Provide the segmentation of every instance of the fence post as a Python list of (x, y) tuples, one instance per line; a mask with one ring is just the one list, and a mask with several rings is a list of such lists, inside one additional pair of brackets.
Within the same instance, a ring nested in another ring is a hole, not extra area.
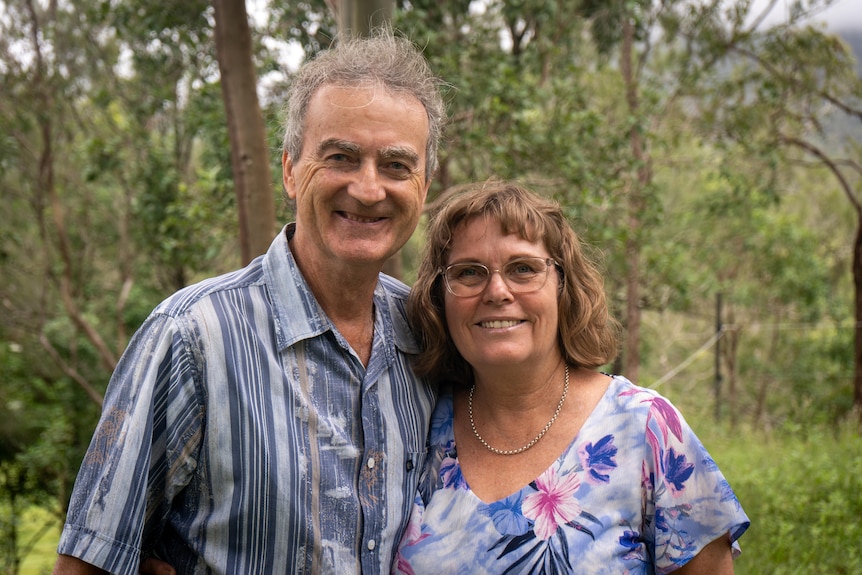
[(722, 321), (722, 297), (720, 292), (716, 294), (716, 330), (715, 353), (715, 370), (714, 393), (714, 400), (715, 404), (714, 409), (714, 416), (717, 423), (720, 421), (720, 413), (721, 411), (720, 400), (722, 376), (721, 371), (721, 332), (723, 328)]

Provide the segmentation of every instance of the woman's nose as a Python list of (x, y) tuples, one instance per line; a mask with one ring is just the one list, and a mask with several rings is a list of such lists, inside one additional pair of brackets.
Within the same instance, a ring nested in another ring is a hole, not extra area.
[(504, 301), (512, 299), (512, 293), (504, 278), (503, 273), (499, 270), (490, 270), (487, 284), (483, 293), (483, 296), (486, 301)]

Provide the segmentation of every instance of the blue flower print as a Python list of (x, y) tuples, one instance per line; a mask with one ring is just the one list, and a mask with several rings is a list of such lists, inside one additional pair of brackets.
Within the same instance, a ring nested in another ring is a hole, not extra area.
[(741, 507), (737, 497), (726, 479), (721, 479), (718, 483), (714, 491), (720, 495), (720, 502), (726, 502), (730, 501), (734, 503), (737, 510)]
[(666, 533), (670, 531), (670, 527), (664, 513), (663, 509), (659, 508), (655, 510), (655, 528), (659, 531)]
[(479, 507), (479, 512), (491, 518), (498, 532), (502, 535), (506, 535), (515, 536), (525, 534), (529, 529), (529, 522), (524, 516), (522, 511), (521, 504), (523, 495), (520, 491), (500, 501), (489, 504), (481, 504)]
[(622, 547), (627, 550), (623, 556), (626, 560), (638, 560), (645, 563), (644, 549), (638, 532), (626, 529), (621, 537), (619, 537), (619, 542)]
[(712, 458), (707, 456), (701, 460), (705, 470), (711, 472), (718, 472), (719, 470), (718, 466)]
[(453, 403), (452, 396), (441, 396), (431, 418), (429, 433), (429, 441), (431, 445), (443, 445), (449, 442), (449, 438), (453, 436), (452, 429), (453, 415)]
[(685, 453), (677, 456), (673, 448), (670, 448), (666, 455), (665, 464), (665, 476), (672, 494), (677, 495), (685, 489), (684, 483), (692, 474), (694, 470), (694, 465), (686, 461)]
[(443, 460), (440, 469), (440, 477), (443, 479), (443, 488), (460, 489), (467, 489), (468, 485), (465, 480), (460, 466), (456, 458), (446, 456)]
[(617, 448), (613, 443), (613, 435), (606, 435), (594, 444), (591, 442), (587, 443), (580, 448), (578, 452), (581, 463), (585, 470), (588, 470), (587, 480), (591, 483), (608, 483), (610, 476), (610, 472), (618, 466), (614, 458), (618, 452)]

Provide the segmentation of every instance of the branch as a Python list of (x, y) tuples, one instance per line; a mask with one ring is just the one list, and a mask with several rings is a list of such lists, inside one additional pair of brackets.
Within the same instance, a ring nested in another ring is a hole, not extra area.
[[(773, 66), (755, 53), (745, 48), (734, 44), (729, 46), (729, 49), (737, 52), (753, 61), (759, 66), (765, 70), (772, 76), (781, 80), (796, 88), (801, 88), (806, 91), (805, 87), (798, 80), (781, 74), (778, 69)], [(818, 90), (813, 93), (832, 104), (845, 113), (862, 121), (862, 110), (852, 107), (831, 94), (823, 90)]]
[(40, 342), (51, 357), (65, 374), (76, 382), (95, 403), (101, 407), (103, 404), (103, 398), (75, 368), (66, 363), (45, 335), (42, 332), (39, 336)]
[(749, 28), (750, 30), (754, 30), (758, 28), (765, 20), (777, 4), (777, 0), (769, 0), (768, 5), (766, 5), (759, 15), (756, 16)]
[(778, 136), (780, 141), (786, 144), (797, 147), (814, 156), (824, 164), (835, 176), (848, 199), (851, 203), (859, 216), (862, 217), (862, 206), (859, 201), (855, 196), (851, 187), (837, 163), (833, 160), (823, 151), (813, 144), (795, 137), (787, 136), (780, 134)]

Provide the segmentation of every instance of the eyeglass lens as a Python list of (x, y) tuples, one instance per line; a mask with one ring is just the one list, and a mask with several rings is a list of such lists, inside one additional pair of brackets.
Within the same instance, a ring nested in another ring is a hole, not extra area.
[(488, 283), (493, 272), (499, 272), (510, 290), (516, 293), (526, 293), (540, 289), (544, 284), (547, 278), (547, 271), (553, 260), (546, 258), (531, 257), (515, 259), (505, 264), (501, 270), (491, 270), (483, 264), (470, 262), (450, 265), (444, 269), (444, 276), (447, 287), (454, 295), (463, 297), (476, 295), (484, 290)]

